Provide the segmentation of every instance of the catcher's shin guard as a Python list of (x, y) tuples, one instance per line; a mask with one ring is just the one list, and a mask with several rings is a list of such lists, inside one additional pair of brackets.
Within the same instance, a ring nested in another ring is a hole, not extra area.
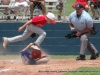
[(30, 66), (31, 65), (36, 64), (36, 61), (34, 59), (30, 58), (30, 53), (26, 50), (21, 52), (21, 56), (23, 56)]

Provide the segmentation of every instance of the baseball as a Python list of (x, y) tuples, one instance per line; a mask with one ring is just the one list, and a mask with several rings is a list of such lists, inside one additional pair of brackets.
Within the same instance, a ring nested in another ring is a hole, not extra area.
[(9, 62), (13, 63), (15, 61), (12, 60)]

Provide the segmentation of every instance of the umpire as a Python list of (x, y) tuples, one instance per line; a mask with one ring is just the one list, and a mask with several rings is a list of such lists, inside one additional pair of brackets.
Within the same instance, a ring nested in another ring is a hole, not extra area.
[(92, 60), (96, 59), (99, 55), (97, 49), (92, 45), (94, 44), (91, 44), (90, 40), (91, 32), (93, 25), (93, 21), (90, 15), (91, 14), (88, 14), (85, 10), (84, 12), (82, 4), (76, 4), (75, 9), (77, 11), (72, 12), (69, 17), (69, 20), (70, 24), (69, 25), (71, 30), (76, 30), (77, 31), (76, 36), (79, 37), (80, 37), (80, 55), (75, 59), (78, 60), (85, 60), (85, 56), (87, 48), (90, 52), (91, 54), (90, 60)]

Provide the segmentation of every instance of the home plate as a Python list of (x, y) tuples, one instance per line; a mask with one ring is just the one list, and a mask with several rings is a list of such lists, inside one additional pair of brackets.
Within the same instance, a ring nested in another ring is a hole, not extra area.
[(5, 72), (10, 70), (12, 69), (2, 69), (4, 70), (0, 70), (0, 74), (2, 72)]

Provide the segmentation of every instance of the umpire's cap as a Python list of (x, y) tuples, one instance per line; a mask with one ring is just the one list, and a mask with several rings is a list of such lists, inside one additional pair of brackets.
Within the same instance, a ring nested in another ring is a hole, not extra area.
[(79, 9), (83, 8), (83, 5), (80, 3), (76, 4), (75, 7), (77, 9)]

